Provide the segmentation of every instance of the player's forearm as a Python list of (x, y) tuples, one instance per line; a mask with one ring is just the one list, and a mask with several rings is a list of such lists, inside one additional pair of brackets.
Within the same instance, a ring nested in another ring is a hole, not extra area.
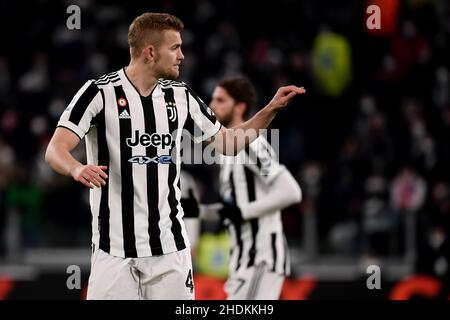
[(245, 122), (239, 125), (234, 127), (236, 129), (251, 130), (255, 130), (260, 131), (258, 130), (267, 128), (277, 113), (278, 108), (277, 110), (270, 103), (267, 105), (253, 116), (252, 118)]
[[(249, 144), (257, 138), (261, 132), (261, 129), (266, 129), (270, 124), (277, 112), (275, 108), (273, 108), (271, 104), (269, 104), (261, 110), (250, 119), (242, 124), (223, 130), (216, 144), (216, 149), (224, 155), (236, 155)], [(222, 141), (220, 141), (221, 137)]]
[(249, 220), (247, 219), (257, 218), (283, 209), (300, 202), (302, 197), (302, 192), (297, 182), (287, 170), (283, 170), (271, 185), (269, 193), (259, 198), (255, 201), (249, 203), (242, 207), (241, 208), (241, 212), (244, 219)]
[(49, 144), (49, 145), (46, 151), (45, 158), (46, 162), (57, 172), (63, 175), (70, 176), (73, 169), (78, 166), (83, 165), (78, 161), (76, 160), (66, 148), (57, 144)]

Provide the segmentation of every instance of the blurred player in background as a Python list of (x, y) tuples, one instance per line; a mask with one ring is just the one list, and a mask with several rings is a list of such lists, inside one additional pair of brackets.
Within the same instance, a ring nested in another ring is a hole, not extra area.
[[(234, 154), (244, 148), (251, 140), (234, 143), (238, 131), (222, 127), (208, 107), (185, 83), (174, 81), (179, 75), (179, 67), (183, 59), (181, 33), (184, 24), (174, 15), (155, 13), (145, 13), (135, 19), (129, 27), (128, 38), (131, 60), (128, 66), (94, 80), (90, 80), (80, 89), (62, 115), (46, 152), (46, 161), (60, 174), (71, 176), (77, 181), (90, 188), (90, 203), (92, 215), (92, 257), (87, 299), (194, 299), (194, 287), (192, 275), (192, 264), (188, 238), (183, 221), (183, 210), (180, 204), (180, 162), (172, 158), (180, 159), (181, 131), (186, 130), (197, 143), (202, 142), (211, 143), (218, 152)], [(257, 131), (268, 126), (275, 115), (296, 95), (304, 93), (304, 89), (293, 86), (281, 87), (269, 104), (250, 120), (238, 127), (244, 131)], [(86, 136), (87, 164), (82, 164), (72, 156), (71, 152)]]
[[(287, 244), (283, 231), (280, 210), (301, 201), (301, 190), (296, 181), (285, 167), (278, 163), (275, 152), (264, 136), (260, 135), (257, 139), (250, 144), (235, 157), (225, 157), (224, 162), (221, 166), (220, 181), (220, 193), (223, 200), (223, 208), (217, 211), (228, 227), (231, 249), (229, 267), (229, 278), (224, 286), (229, 299), (244, 299), (253, 300), (278, 299), (280, 295), (285, 276), (290, 274), (290, 265)], [(224, 125), (228, 127), (238, 126), (244, 122), (250, 111), (256, 104), (256, 91), (249, 81), (243, 78), (231, 78), (222, 80), (214, 91), (210, 105), (219, 121)]]

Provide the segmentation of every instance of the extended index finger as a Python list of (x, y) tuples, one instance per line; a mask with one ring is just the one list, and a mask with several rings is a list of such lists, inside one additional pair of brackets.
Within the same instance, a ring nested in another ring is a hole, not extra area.
[(292, 85), (290, 86), (288, 86), (289, 91), (294, 92), (298, 94), (303, 94), (307, 91), (303, 88), (305, 87), (299, 87)]
[(305, 91), (303, 87), (297, 87), (293, 85), (291, 85), (284, 87), (280, 88), (280, 92), (282, 96), (286, 96), (292, 94), (290, 93), (301, 94), (305, 93)]

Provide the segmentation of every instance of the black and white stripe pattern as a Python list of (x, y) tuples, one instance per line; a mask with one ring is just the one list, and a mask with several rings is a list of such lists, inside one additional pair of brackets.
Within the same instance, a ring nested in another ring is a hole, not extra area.
[(111, 82), (114, 83), (115, 83), (120, 81), (120, 78), (117, 72), (114, 72), (104, 75), (94, 82), (97, 85), (105, 85)]
[[(248, 220), (240, 225), (228, 224), (230, 239), (230, 272), (236, 272), (243, 268), (250, 268), (265, 263), (268, 269), (276, 273), (286, 275), (290, 275), (289, 256), (283, 231), (280, 211), (279, 210), (261, 217)], [(268, 181), (274, 176), (267, 176), (266, 172), (275, 172), (279, 164), (273, 156), (274, 152), (264, 137), (260, 136), (243, 151), (238, 154), (240, 161), (226, 157), (221, 167), (220, 180), (222, 198), (241, 206), (265, 196), (269, 189)], [(249, 157), (252, 161), (244, 162), (243, 157)], [(266, 157), (272, 157), (267, 161)], [(264, 166), (274, 166), (273, 168)]]
[[(177, 217), (179, 211), (179, 201), (177, 201), (175, 193), (175, 186), (178, 186), (179, 180), (179, 171), (177, 174), (177, 169), (175, 164), (171, 164), (169, 167), (168, 177), (169, 185), (169, 190), (168, 199), (170, 210), (169, 216), (172, 224), (171, 230), (175, 237), (175, 243), (179, 251), (185, 248), (185, 245), (183, 235), (181, 233), (181, 224)], [(169, 132), (175, 132), (178, 128), (178, 119), (176, 106), (176, 102), (174, 96), (174, 89), (169, 87), (168, 88), (164, 87), (163, 89), (166, 106), (171, 106), (166, 108), (169, 130)], [(169, 154), (174, 154), (173, 148), (169, 149)]]
[[(96, 81), (89, 80), (79, 91), (61, 117), (58, 126), (68, 128), (78, 135), (81, 139), (85, 137), (88, 163), (108, 166), (107, 173), (109, 177), (106, 186), (90, 190), (90, 200), (93, 217), (92, 224), (92, 241), (95, 246), (115, 256), (124, 257), (140, 257), (164, 254), (185, 249), (189, 244), (183, 220), (183, 211), (180, 204), (180, 163), (159, 161), (161, 157), (169, 157), (172, 153), (179, 159), (179, 147), (183, 128), (187, 129), (194, 140), (199, 142), (212, 136), (220, 130), (220, 124), (209, 109), (183, 82), (160, 80), (149, 97), (142, 97), (129, 80), (123, 69), (103, 76)], [(171, 136), (171, 143), (164, 145), (161, 140)]]
[(258, 292), (260, 283), (265, 271), (265, 262), (261, 262), (256, 266), (252, 277), (249, 284), (249, 287), (247, 295), (246, 300), (255, 300), (257, 292)]

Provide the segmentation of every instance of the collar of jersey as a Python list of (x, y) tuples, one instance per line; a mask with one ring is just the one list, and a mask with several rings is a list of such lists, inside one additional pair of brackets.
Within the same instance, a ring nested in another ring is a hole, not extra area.
[(148, 96), (142, 96), (139, 91), (130, 80), (127, 75), (125, 71), (126, 67), (123, 67), (122, 69), (126, 79), (129, 83), (134, 89), (140, 97), (142, 101), (143, 100), (146, 100), (151, 99), (154, 92), (158, 85), (158, 81)]

